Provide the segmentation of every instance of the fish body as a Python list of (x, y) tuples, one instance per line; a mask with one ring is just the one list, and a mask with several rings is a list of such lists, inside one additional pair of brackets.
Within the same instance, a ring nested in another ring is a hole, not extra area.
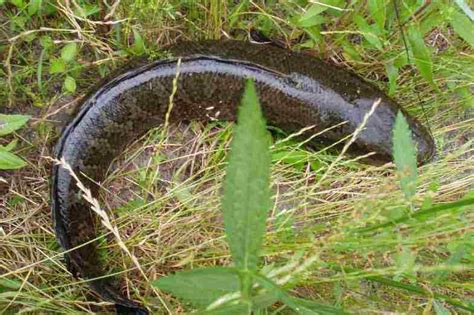
[[(173, 57), (148, 63), (127, 71), (98, 87), (83, 100), (79, 113), (65, 129), (56, 147), (56, 158), (65, 160), (96, 197), (98, 193), (97, 184), (104, 180), (107, 168), (115, 157), (121, 153), (126, 145), (150, 129), (163, 123), (168, 115), (170, 122), (198, 120), (203, 121), (221, 120), (232, 121), (236, 119), (237, 108), (241, 100), (246, 78), (254, 80), (263, 112), (268, 124), (291, 133), (312, 125), (311, 133), (316, 133), (337, 124), (341, 125), (324, 132), (321, 137), (326, 141), (335, 142), (351, 134), (359, 125), (376, 100), (382, 100), (353, 145), (361, 152), (375, 152), (379, 159), (392, 160), (392, 130), (397, 113), (401, 111), (407, 119), (418, 148), (418, 162), (427, 162), (433, 155), (435, 147), (433, 140), (424, 127), (411, 117), (397, 104), (377, 88), (351, 73), (313, 57), (297, 53), (270, 45), (255, 44), (239, 41), (206, 41), (202, 42), (185, 42), (168, 48)], [(96, 226), (98, 219), (83, 197), (69, 171), (58, 165), (54, 165), (52, 180), (52, 212), (57, 238), (63, 249), (70, 250), (66, 255), (71, 269), (80, 274), (103, 299), (116, 303), (118, 312), (146, 314), (146, 310), (137, 303), (128, 299), (119, 292), (113, 279), (105, 277), (103, 264), (98, 257)], [(173, 105), (170, 109), (170, 96), (173, 92)]]

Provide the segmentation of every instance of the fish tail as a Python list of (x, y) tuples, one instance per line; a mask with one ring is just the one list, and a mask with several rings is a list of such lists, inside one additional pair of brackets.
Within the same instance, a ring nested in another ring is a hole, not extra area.
[(105, 300), (115, 303), (116, 310), (117, 314), (126, 315), (124, 314), (137, 315), (148, 315), (149, 311), (142, 306), (142, 305), (127, 298), (118, 291), (116, 287), (112, 282), (111, 279), (96, 279), (98, 280), (93, 280), (90, 284), (93, 289)]

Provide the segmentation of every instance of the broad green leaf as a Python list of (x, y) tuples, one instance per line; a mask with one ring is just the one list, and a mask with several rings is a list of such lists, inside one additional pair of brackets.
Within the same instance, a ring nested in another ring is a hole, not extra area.
[(269, 148), (270, 140), (262, 114), (253, 82), (247, 81), (242, 103), (239, 109), (238, 118), (229, 158), (224, 185), (224, 194), (222, 202), (225, 230), (235, 266), (243, 270), (255, 270), (257, 266), (258, 256), (265, 231), (265, 223), (268, 212), (271, 206), (269, 182), (270, 174), (270, 157)]
[(375, 21), (377, 26), (380, 30), (384, 30), (386, 15), (386, 7), (385, 0), (368, 0), (368, 5), (369, 11), (373, 20)]
[(453, 27), (454, 31), (463, 39), (473, 48), (474, 48), (474, 22), (469, 20), (466, 16), (461, 13), (456, 11), (453, 15), (450, 23)]
[(0, 168), (1, 170), (5, 170), (18, 169), (25, 166), (26, 162), (22, 159), (16, 155), (10, 152), (0, 149)]
[(213, 302), (222, 296), (229, 293), (238, 292), (240, 288), (240, 282), (238, 273), (231, 269), (219, 267), (213, 268), (198, 269), (178, 272), (174, 274), (152, 281), (152, 285), (164, 291), (171, 293), (175, 296), (191, 303), (197, 306), (206, 306)]
[(65, 78), (64, 85), (65, 90), (72, 93), (75, 92), (76, 88), (76, 82), (74, 78), (70, 76), (68, 76)]
[(435, 86), (433, 78), (432, 68), (431, 53), (426, 46), (422, 35), (420, 31), (414, 27), (408, 28), (408, 37), (410, 45), (414, 59), (415, 64), (423, 77), (430, 83)]
[(61, 49), (61, 59), (65, 61), (66, 63), (70, 62), (74, 60), (77, 54), (78, 50), (77, 44), (75, 43), (69, 43)]
[(414, 195), (416, 191), (417, 167), (417, 153), (412, 139), (412, 135), (408, 124), (405, 118), (401, 112), (398, 112), (393, 131), (393, 156), (399, 175), (401, 188), (406, 198), (411, 199)]
[(383, 45), (381, 41), (375, 33), (372, 28), (363, 17), (359, 15), (355, 15), (353, 19), (357, 25), (358, 28), (364, 37), (371, 45), (380, 50), (384, 49), (383, 48)]
[(0, 136), (3, 136), (11, 133), (16, 130), (20, 129), (20, 128), (32, 117), (27, 115), (7, 114), (0, 114)]
[(65, 64), (64, 60), (58, 58), (56, 59), (52, 59), (50, 63), (50, 67), (49, 70), (50, 74), (61, 73), (65, 72), (66, 68), (66, 64)]
[(29, 4), (28, 5), (28, 15), (31, 16), (35, 14), (40, 10), (42, 2), (42, 0), (30, 0)]

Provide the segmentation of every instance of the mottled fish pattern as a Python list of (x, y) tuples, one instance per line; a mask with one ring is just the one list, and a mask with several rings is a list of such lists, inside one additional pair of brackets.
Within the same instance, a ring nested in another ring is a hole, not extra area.
[[(433, 156), (435, 148), (433, 140), (424, 127), (406, 113), (400, 106), (378, 89), (352, 73), (313, 57), (270, 45), (228, 40), (223, 41), (186, 42), (167, 48), (173, 57), (141, 65), (116, 76), (90, 93), (83, 100), (79, 113), (65, 129), (56, 147), (56, 158), (65, 160), (94, 194), (98, 194), (97, 183), (104, 180), (106, 170), (114, 158), (121, 153), (127, 144), (150, 129), (164, 122), (174, 81), (178, 71), (177, 89), (173, 99), (174, 105), (169, 117), (171, 122), (198, 120), (203, 121), (217, 120), (233, 121), (242, 96), (245, 80), (253, 77), (267, 123), (290, 133), (309, 126), (314, 126), (308, 136), (340, 123), (345, 123), (324, 133), (318, 140), (334, 142), (351, 134), (358, 126), (375, 101), (380, 98), (381, 102), (354, 144), (355, 148), (361, 153), (375, 152), (378, 159), (391, 161), (392, 143), (392, 129), (398, 110), (405, 114), (417, 145), (419, 163), (427, 162)], [(116, 283), (111, 277), (106, 277), (104, 265), (99, 258), (97, 240), (97, 218), (81, 195), (71, 174), (61, 166), (55, 164), (53, 168), (52, 187), (52, 212), (57, 238), (63, 249), (70, 250), (66, 255), (70, 269), (88, 281), (93, 290), (106, 300), (116, 303), (118, 312), (136, 314), (147, 314), (146, 310), (120, 293)]]

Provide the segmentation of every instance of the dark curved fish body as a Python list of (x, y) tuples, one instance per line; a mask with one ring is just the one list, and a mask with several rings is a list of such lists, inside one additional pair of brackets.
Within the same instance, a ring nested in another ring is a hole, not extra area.
[[(97, 89), (83, 100), (80, 112), (64, 131), (56, 147), (56, 158), (65, 160), (96, 196), (99, 188), (92, 182), (102, 182), (109, 165), (128, 143), (150, 129), (164, 122), (173, 88), (173, 79), (178, 75), (172, 110), (169, 117), (171, 122), (195, 120), (207, 121), (215, 119), (233, 121), (236, 117), (236, 110), (241, 99), (246, 78), (253, 78), (256, 86), (263, 111), (268, 123), (290, 133), (309, 126), (315, 126), (310, 132), (315, 133), (340, 123), (345, 123), (324, 133), (322, 137), (328, 141), (336, 141), (354, 132), (375, 101), (380, 98), (381, 102), (354, 144), (360, 152), (376, 152), (378, 157), (384, 160), (391, 160), (392, 144), (392, 128), (398, 111), (402, 111), (407, 119), (418, 148), (418, 159), (420, 163), (425, 162), (433, 156), (434, 148), (433, 140), (423, 127), (403, 111), (396, 103), (375, 87), (353, 74), (312, 57), (268, 45), (261, 45), (238, 41), (208, 41), (183, 43), (168, 49), (175, 57), (150, 63), (126, 72), (116, 77)], [(52, 209), (57, 239), (65, 250), (75, 249), (66, 254), (71, 268), (79, 273), (103, 299), (116, 303), (119, 310), (132, 313), (147, 313), (140, 305), (120, 294), (111, 278), (105, 276), (104, 268), (99, 259), (96, 238), (96, 216), (90, 209), (90, 205), (82, 198), (75, 181), (64, 167), (56, 165), (53, 170), (52, 197)]]

